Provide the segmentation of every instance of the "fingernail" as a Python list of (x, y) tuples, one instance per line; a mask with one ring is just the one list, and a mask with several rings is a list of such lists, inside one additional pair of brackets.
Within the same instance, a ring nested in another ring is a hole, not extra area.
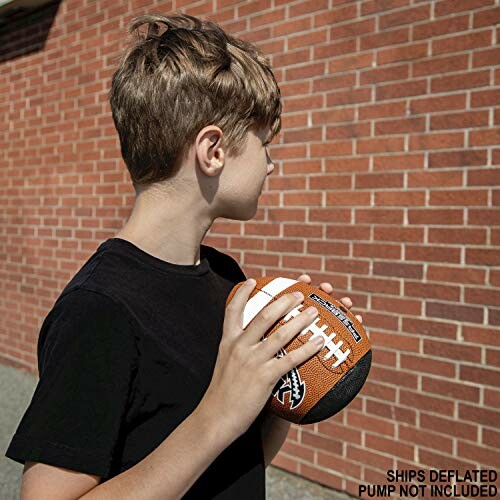
[(250, 278), (250, 280), (249, 278), (246, 282), (247, 285), (251, 286), (255, 285), (256, 282), (255, 279)]
[(322, 336), (317, 336), (312, 340), (313, 342), (313, 343), (319, 347), (324, 345), (324, 340)]
[(301, 299), (304, 297), (302, 293), (298, 291), (294, 292), (293, 291), (293, 295), (298, 298)]

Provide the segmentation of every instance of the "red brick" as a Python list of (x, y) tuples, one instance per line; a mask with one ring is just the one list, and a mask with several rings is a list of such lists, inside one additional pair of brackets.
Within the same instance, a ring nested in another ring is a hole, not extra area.
[[(500, 176), (500, 168), (484, 168), (480, 169), (469, 169), (467, 172), (467, 185), (472, 186), (490, 186), (494, 185), (499, 182)], [(494, 218), (492, 218), (490, 222), (494, 223)]]
[(455, 364), (450, 362), (437, 360), (429, 357), (405, 353), (400, 353), (400, 365), (402, 369), (413, 371), (419, 373), (435, 374), (440, 376), (453, 378), (455, 374)]
[(489, 449), (483, 446), (478, 446), (471, 443), (458, 440), (458, 450), (459, 456), (470, 459), (489, 467), (493, 464), (496, 468), (500, 463), (500, 451), (497, 449)]
[(347, 158), (329, 159), (325, 159), (325, 172), (340, 172), (345, 171), (349, 172), (354, 171), (367, 171), (369, 168), (369, 159), (367, 158), (345, 157)]
[(460, 291), (458, 287), (443, 284), (425, 283), (406, 281), (405, 284), (405, 295), (409, 297), (422, 297), (426, 299), (433, 299), (441, 300), (458, 301), (460, 298)]
[(383, 30), (392, 27), (424, 20), (428, 19), (430, 16), (430, 5), (424, 5), (420, 6), (410, 8), (398, 10), (397, 12), (386, 14), (379, 17), (379, 29)]
[(481, 367), (464, 365), (460, 365), (459, 376), (460, 379), (469, 382), (471, 382), (482, 385), (488, 385), (496, 387), (500, 387), (500, 379), (498, 374), (498, 370)]
[(376, 379), (389, 384), (394, 384), (396, 380), (396, 382), (399, 387), (405, 387), (411, 389), (416, 389), (418, 385), (418, 376), (413, 373), (404, 372), (400, 370), (396, 369), (395, 370), (388, 367), (383, 368), (376, 365), (372, 365), (370, 372), (373, 376)]
[(463, 182), (463, 173), (460, 171), (448, 171), (444, 172), (440, 171), (418, 171), (416, 172), (409, 172), (407, 175), (407, 185), (409, 188), (414, 187), (434, 187), (438, 186), (443, 187), (449, 187), (462, 186)]
[(476, 130), (470, 132), (469, 141), (470, 146), (494, 145), (498, 145), (500, 142), (500, 127), (494, 129)]
[(406, 6), (410, 3), (410, 0), (385, 0), (382, 2), (379, 0), (369, 0), (364, 2), (361, 6), (361, 15), (363, 16), (390, 10), (401, 7)]
[(427, 279), (433, 281), (455, 282), (463, 284), (484, 284), (486, 275), (485, 270), (472, 268), (463, 268), (455, 266), (447, 266), (429, 265), (427, 269)]
[(373, 435), (374, 434), (367, 434), (364, 445), (371, 449), (382, 452), (386, 454), (393, 455), (411, 460), (414, 456), (414, 446), (408, 444), (404, 444), (399, 440), (395, 440)]
[(376, 99), (381, 100), (398, 98), (426, 94), (427, 82), (424, 78), (420, 80), (413, 80), (404, 84), (398, 83), (394, 83), (382, 85), (378, 85), (376, 88)]
[(500, 254), (497, 250), (493, 249), (483, 248), (485, 249), (466, 248), (465, 261), (468, 266), (469, 264), (476, 265), (481, 265), (486, 266), (491, 265), (496, 266), (500, 265)]
[(500, 406), (500, 391), (492, 389), (486, 388), (485, 386), (484, 393), (484, 404), (491, 407), (495, 408), (499, 408)]
[(362, 223), (383, 224), (402, 224), (404, 219), (404, 213), (402, 209), (391, 209), (370, 208), (366, 209), (355, 209), (355, 223), (358, 224)]
[(361, 444), (361, 431), (358, 429), (349, 427), (340, 423), (334, 422), (333, 419), (327, 419), (317, 423), (317, 433), (327, 436), (334, 436), (342, 434), (342, 439), (349, 442), (357, 444)]
[(430, 193), (429, 201), (429, 205), (448, 205), (469, 206), (488, 205), (488, 192), (486, 189), (482, 190), (478, 189), (471, 189), (463, 190), (455, 189), (453, 190), (435, 190)]
[(473, 68), (481, 67), (486, 66), (493, 66), (497, 64), (498, 60), (500, 60), (500, 48), (491, 48), (493, 49), (488, 49), (480, 51), (474, 52), (473, 55), (472, 64)]
[(487, 150), (457, 150), (459, 151), (436, 152), (429, 152), (429, 168), (438, 167), (467, 166), (486, 165), (487, 161)]
[(354, 88), (356, 89), (343, 90), (332, 92), (327, 94), (327, 106), (337, 106), (356, 103), (360, 103), (365, 102), (370, 100), (372, 91), (371, 88)]
[(440, 379), (424, 375), (422, 378), (422, 389), (423, 391), (442, 395), (451, 398), (473, 402), (479, 402), (479, 388), (468, 385), (466, 385), (462, 382), (457, 381), (457, 382)]
[(423, 275), (423, 269), (421, 264), (417, 264), (399, 263), (379, 261), (373, 263), (372, 275), (394, 276), (417, 279), (422, 279)]
[(478, 428), (477, 426), (464, 423), (434, 415), (430, 415), (423, 412), (420, 416), (420, 423), (422, 427), (437, 432), (454, 437), (459, 436), (464, 439), (467, 439), (471, 441), (476, 441), (478, 434)]
[(406, 423), (414, 426), (416, 422), (416, 410), (406, 408), (378, 401), (368, 400), (366, 402), (366, 411), (370, 414), (377, 415), (386, 418), (393, 418), (397, 421)]
[(396, 398), (396, 389), (392, 386), (383, 385), (371, 380), (373, 379), (368, 378), (363, 387), (363, 394), (369, 397), (374, 398), (385, 401), (395, 402)]
[[(318, 26), (326, 24), (335, 26), (336, 23), (340, 23), (344, 21), (356, 18), (357, 13), (357, 9), (356, 5), (351, 5), (347, 4), (349, 5), (344, 5), (337, 8), (329, 8), (326, 12), (322, 12), (314, 17), (314, 25)], [(314, 2), (309, 2), (312, 3), (314, 6)]]
[(403, 118), (392, 120), (377, 121), (375, 125), (375, 135), (399, 134), (413, 132), (423, 132), (425, 129), (425, 117), (417, 117), (413, 118), (409, 117), (410, 118)]
[(437, 39), (432, 41), (432, 49), (434, 55), (453, 52), (459, 52), (487, 46), (492, 44), (492, 29), (475, 32), (474, 31), (463, 34)]
[(377, 155), (373, 160), (373, 168), (375, 171), (396, 170), (401, 170), (418, 169), (423, 168), (424, 160), (424, 155), (420, 153), (407, 153), (405, 154), (395, 154), (386, 156), (384, 155)]
[(500, 89), (491, 89), (471, 92), (471, 107), (481, 107), (492, 106), (497, 105), (500, 101)]
[(412, 63), (414, 77), (425, 76), (442, 73), (448, 73), (466, 69), (468, 66), (468, 54), (461, 54), (447, 57), (436, 57), (434, 56), (430, 59)]
[(440, 320), (439, 321), (433, 320), (424, 320), (413, 318), (403, 318), (403, 331), (414, 333), (421, 335), (427, 335), (433, 337), (451, 339), (455, 339), (456, 337), (457, 326), (454, 324), (444, 322)]
[(430, 22), (419, 24), (413, 26), (413, 40), (425, 39), (456, 32), (468, 30), (469, 20), (469, 14), (462, 15), (448, 18), (445, 23), (440, 19)]
[(355, 189), (362, 189), (385, 188), (403, 187), (404, 183), (404, 175), (401, 173), (357, 173), (355, 176)]
[(393, 30), (388, 32), (384, 31), (380, 33), (370, 34), (360, 37), (360, 50), (362, 51), (385, 46), (405, 43), (409, 41), (409, 28), (402, 28), (404, 29)]
[[(347, 123), (340, 125), (330, 126), (326, 128), (326, 139), (341, 139), (357, 137), (365, 137), (370, 135), (370, 123)], [(304, 136), (307, 134), (303, 134)]]
[(482, 70), (475, 72), (467, 72), (439, 77), (432, 78), (431, 83), (431, 92), (444, 92), (477, 87), (488, 86), (489, 84), (489, 70)]
[(419, 43), (411, 44), (395, 47), (393, 48), (381, 49), (377, 51), (377, 64), (382, 65), (400, 61), (420, 59), (426, 57), (428, 52), (428, 42), (421, 42)]
[(375, 31), (375, 18), (369, 18), (358, 21), (354, 21), (349, 23), (345, 23), (332, 26), (330, 32), (330, 40), (334, 40), (351, 37), (359, 36), (366, 33), (370, 33)]
[(482, 229), (462, 228), (458, 229), (444, 228), (429, 228), (428, 239), (428, 243), (446, 243), (453, 244), (476, 245), (486, 245), (486, 230)]
[(404, 137), (388, 137), (386, 138), (365, 138), (357, 140), (357, 153), (360, 154), (372, 153), (402, 151), (404, 150)]
[(400, 404), (413, 408), (432, 408), (433, 412), (436, 413), (449, 416), (453, 416), (454, 410), (454, 401), (437, 396), (426, 394), (419, 392), (406, 390), (402, 390), (400, 394)]
[(430, 122), (430, 130), (438, 130), (460, 128), (468, 128), (484, 126), (488, 126), (488, 112), (486, 111), (474, 111), (458, 113), (454, 113), (432, 116)]
[(359, 119), (364, 120), (372, 118), (376, 118), (396, 116), (402, 116), (405, 112), (405, 102), (390, 102), (392, 103), (370, 104), (364, 104), (359, 107)]
[(416, 228), (392, 226), (375, 226), (373, 230), (373, 237), (375, 240), (386, 241), (400, 241), (405, 243), (410, 241), (417, 242), (423, 241), (424, 233), (423, 228)]
[[(452, 454), (440, 454), (424, 448), (419, 448), (419, 467), (427, 465), (431, 468), (435, 469), (438, 463), (440, 469), (459, 470), (460, 477), (464, 475), (466, 470), (474, 468), (474, 463), (457, 457)], [(443, 486), (450, 483), (434, 483)]]
[(467, 342), (474, 343), (478, 345), (483, 345), (481, 344), (490, 345), (496, 347), (500, 347), (500, 336), (493, 334), (493, 329), (469, 325), (463, 325), (463, 333), (464, 341)]
[[(360, 476), (361, 470), (361, 466), (352, 461), (348, 460), (341, 456), (337, 455), (331, 453), (332, 449), (329, 449), (328, 453), (320, 451), (317, 452), (317, 463), (322, 467), (330, 469), (342, 474), (353, 475)], [(310, 461), (312, 464), (313, 460)]]
[(473, 28), (477, 28), (485, 26), (492, 26), (496, 24), (500, 23), (500, 7), (493, 8), (484, 10), (474, 13), (473, 22)]
[(378, 243), (374, 244), (358, 242), (353, 242), (353, 256), (356, 257), (383, 258), (388, 258), (398, 260), (401, 258), (401, 247), (398, 245), (385, 245)]
[(392, 458), (390, 458), (384, 454), (375, 453), (366, 449), (365, 447), (358, 448), (351, 444), (347, 444), (346, 450), (346, 457), (350, 460), (375, 467), (384, 471), (391, 468), (392, 464)]
[(466, 102), (466, 93), (454, 94), (448, 96), (430, 97), (418, 98), (410, 100), (410, 112), (414, 114), (434, 112), (445, 110), (461, 109), (465, 108)]
[(395, 80), (400, 80), (408, 78), (409, 71), (409, 67), (406, 63), (405, 65), (401, 65), (388, 67), (383, 67), (375, 69), (370, 70), (362, 71), (360, 77), (360, 84), (363, 85), (372, 83), (376, 83)]
[(474, 422), (482, 425), (496, 428), (500, 419), (500, 411), (497, 409), (494, 410), (469, 404), (465, 402), (459, 401), (458, 407), (459, 411), (458, 417), (462, 421)]
[(497, 448), (497, 443), (500, 442), (500, 432), (489, 429), (483, 429), (482, 443), (493, 448)]
[(399, 436), (404, 442), (413, 443), (424, 447), (446, 452), (448, 453), (452, 453), (453, 447), (453, 440), (449, 438), (436, 433), (420, 430), (410, 426), (400, 426), (399, 432)]
[(370, 340), (378, 349), (387, 348), (399, 351), (403, 351), (418, 352), (420, 339), (406, 335), (399, 335), (391, 333), (380, 332), (372, 329), (370, 333)]
[(430, 317), (434, 317), (452, 319), (456, 321), (460, 321), (472, 323), (482, 323), (484, 317), (483, 308), (457, 304), (433, 302), (431, 303), (426, 303), (426, 315)]
[(472, 362), (481, 363), (481, 348), (461, 343), (440, 341), (432, 339), (424, 339), (424, 347), (423, 351), (427, 356), (446, 358), (455, 361), (460, 360), (468, 362)]
[(490, 288), (486, 288), (482, 289), (473, 287), (475, 288), (465, 288), (465, 301), (469, 303), (488, 305), (500, 307), (500, 290), (493, 290)]
[[(435, 10), (435, 16), (439, 17), (451, 14), (455, 14), (457, 12), (466, 11), (480, 8), (492, 4), (495, 0), (460, 0), (459, 2), (456, 0), (444, 0), (436, 3)], [(447, 20), (439, 20), (444, 23), (449, 21)]]
[(453, 209), (419, 208), (411, 209), (408, 210), (408, 224), (441, 225), (446, 221), (446, 225), (463, 225), (464, 219), (463, 209)]
[(445, 149), (457, 147), (463, 147), (464, 143), (464, 137), (462, 132), (452, 132), (448, 133), (442, 133), (422, 134), (410, 135), (409, 148), (410, 150)]
[(489, 366), (495, 366), (500, 368), (500, 350), (494, 349), (487, 349), (486, 352), (486, 364)]
[(328, 70), (331, 72), (339, 72), (354, 69), (362, 68), (367, 67), (371, 67), (373, 59), (373, 55), (370, 53), (363, 53), (359, 54), (356, 54), (344, 56), (336, 58), (330, 60), (328, 64)]

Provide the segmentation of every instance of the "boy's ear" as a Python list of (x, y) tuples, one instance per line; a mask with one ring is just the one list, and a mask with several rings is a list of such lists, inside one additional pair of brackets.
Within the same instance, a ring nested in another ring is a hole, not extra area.
[(219, 175), (220, 171), (224, 164), (224, 152), (221, 145), (223, 134), (220, 128), (213, 126), (208, 126), (201, 130), (196, 139), (194, 144), (196, 156), (200, 167), (205, 174), (210, 176)]

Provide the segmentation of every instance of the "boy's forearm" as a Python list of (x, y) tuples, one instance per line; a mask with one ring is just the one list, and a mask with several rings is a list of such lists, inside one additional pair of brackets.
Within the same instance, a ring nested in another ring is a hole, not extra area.
[(222, 422), (207, 418), (205, 413), (199, 407), (188, 417), (152, 452), (134, 466), (109, 480), (97, 486), (80, 498), (84, 500), (125, 499), (160, 500), (177, 499), (181, 498), (222, 451), (235, 439), (226, 431)]
[(266, 467), (271, 464), (272, 461), (278, 453), (286, 439), (291, 425), (291, 423), (275, 415), (268, 410), (263, 421), (261, 431), (263, 447), (265, 466)]

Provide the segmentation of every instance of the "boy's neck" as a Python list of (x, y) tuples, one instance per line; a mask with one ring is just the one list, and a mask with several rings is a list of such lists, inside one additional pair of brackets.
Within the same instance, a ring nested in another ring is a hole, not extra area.
[(203, 214), (201, 210), (196, 210), (193, 205), (180, 204), (163, 200), (147, 200), (143, 197), (137, 197), (129, 219), (121, 230), (115, 236), (129, 241), (144, 251), (158, 258), (173, 264), (186, 265), (200, 264), (200, 245), (213, 222), (207, 214)]

